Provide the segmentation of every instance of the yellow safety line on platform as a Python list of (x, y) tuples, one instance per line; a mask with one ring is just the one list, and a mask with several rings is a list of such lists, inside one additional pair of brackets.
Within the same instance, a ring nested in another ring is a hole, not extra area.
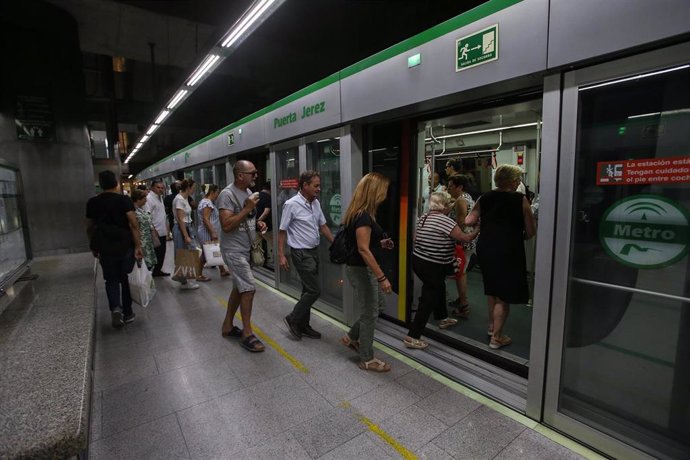
[[(366, 417), (354, 411), (352, 411), (356, 418), (372, 432), (388, 444), (400, 454), (403, 459), (410, 460), (417, 460), (418, 458), (415, 454), (410, 451), (381, 428)], [(351, 407), (350, 403), (344, 400), (339, 406), (343, 408), (350, 409)]]
[[(289, 353), (260, 329), (259, 327), (252, 323), (252, 330), (262, 341), (271, 347), (298, 370), (304, 373), (310, 373), (309, 369), (305, 366), (296, 358)], [(217, 302), (222, 306), (227, 308), (227, 304), (225, 300), (220, 298), (216, 298)], [(241, 320), (241, 315), (239, 309), (235, 316)]]
[[(551, 440), (588, 459), (597, 460), (604, 460), (605, 458), (590, 449), (535, 421), (516, 411), (470, 389), (461, 384), (450, 379), (418, 362), (378, 342), (374, 342), (374, 346), (382, 351), (435, 380), (492, 409), (541, 434)], [(349, 330), (349, 328), (337, 320), (312, 308), (312, 313), (329, 322), (342, 330)], [(294, 298), (283, 293), (271, 286), (257, 280), (258, 284), (275, 294), (293, 302)]]

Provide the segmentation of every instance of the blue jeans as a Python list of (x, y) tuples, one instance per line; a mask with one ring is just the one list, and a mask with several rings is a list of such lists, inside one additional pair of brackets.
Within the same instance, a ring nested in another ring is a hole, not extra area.
[(110, 310), (112, 311), (117, 308), (121, 308), (124, 315), (130, 315), (132, 312), (132, 300), (128, 280), (128, 275), (133, 269), (135, 261), (133, 248), (124, 255), (120, 256), (108, 256), (101, 254), (99, 257), (99, 261), (102, 268), (106, 291)]

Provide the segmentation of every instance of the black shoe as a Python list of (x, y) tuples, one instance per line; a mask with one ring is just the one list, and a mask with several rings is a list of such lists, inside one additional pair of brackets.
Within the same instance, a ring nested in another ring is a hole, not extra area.
[(301, 331), (302, 335), (314, 339), (320, 339), (322, 335), (317, 331), (313, 329), (310, 325), (306, 325), (308, 326), (303, 327)]
[(166, 277), (170, 276), (170, 273), (166, 273), (166, 272), (161, 271), (159, 272), (155, 272), (151, 275), (154, 277)]
[(291, 320), (289, 315), (284, 318), (284, 321), (287, 326), (290, 333), (295, 339), (300, 340), (301, 340), (302, 334), (299, 330), (296, 324), (294, 324)]
[(134, 312), (132, 312), (132, 313), (128, 315), (124, 315), (123, 320), (125, 324), (128, 324), (133, 322), (136, 316)]
[(120, 328), (124, 326), (123, 317), (121, 308), (118, 307), (111, 311), (111, 321), (112, 327), (116, 328)]

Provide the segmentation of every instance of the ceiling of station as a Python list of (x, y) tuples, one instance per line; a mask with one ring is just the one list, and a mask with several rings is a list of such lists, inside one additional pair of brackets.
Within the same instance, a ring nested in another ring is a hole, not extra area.
[[(194, 128), (199, 138), (215, 131), (349, 65), (481, 4), (484, 0), (287, 0), (230, 56), (226, 59), (168, 119), (164, 125), (170, 128)], [(148, 63), (151, 59), (150, 42), (155, 44), (156, 64), (185, 69), (181, 74), (189, 74), (207, 52), (251, 4), (251, 0), (47, 0), (69, 12), (78, 22), (82, 51), (125, 58)], [(150, 148), (146, 145), (130, 164), (134, 172), (186, 146), (189, 139), (178, 135), (179, 141), (168, 143), (163, 150)], [(151, 105), (147, 119), (121, 121), (147, 127), (183, 79), (163, 90), (160, 103)]]

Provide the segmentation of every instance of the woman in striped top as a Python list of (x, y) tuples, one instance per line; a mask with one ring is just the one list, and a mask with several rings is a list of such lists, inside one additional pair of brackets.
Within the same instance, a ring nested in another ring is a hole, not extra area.
[[(218, 185), (212, 184), (207, 184), (206, 189), (205, 198), (200, 201), (197, 209), (198, 219), (197, 218), (198, 226), (197, 232), (199, 240), (202, 245), (207, 243), (219, 241), (220, 227), (219, 212), (214, 203), (220, 193)], [(220, 275), (224, 277), (230, 274), (223, 265), (219, 266)], [(205, 262), (202, 254), (202, 270)], [(203, 281), (210, 279), (202, 275), (204, 279), (199, 279)]]
[[(477, 236), (477, 231), (465, 233), (461, 230), (455, 221), (448, 216), (452, 202), (451, 196), (446, 192), (433, 192), (429, 200), (429, 212), (418, 220), (415, 239), (412, 264), (414, 273), (423, 281), (421, 299), (418, 309), (407, 336), (403, 340), (404, 345), (409, 348), (424, 349), (429, 344), (419, 338), (432, 312), (446, 310), (445, 279), (448, 274), (453, 272), (455, 260), (454, 254), (456, 241), (461, 242), (470, 242)], [(446, 317), (440, 321), (439, 327), (446, 328), (456, 324), (457, 320)]]

